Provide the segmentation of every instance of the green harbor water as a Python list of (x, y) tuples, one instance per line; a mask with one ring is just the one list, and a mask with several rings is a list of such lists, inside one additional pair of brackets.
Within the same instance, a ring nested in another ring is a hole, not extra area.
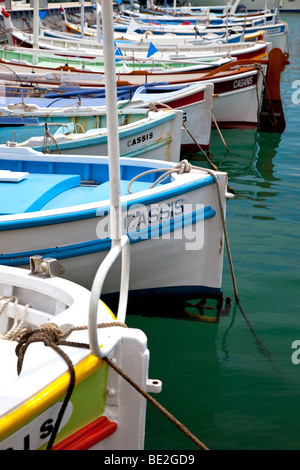
[[(232, 301), (231, 315), (222, 317), (218, 324), (193, 321), (186, 315), (175, 316), (166, 308), (166, 317), (162, 314), (152, 316), (128, 315), (127, 326), (139, 327), (147, 334), (150, 353), (150, 377), (163, 380), (162, 393), (153, 396), (211, 450), (300, 450), (300, 365), (292, 363), (292, 343), (300, 338), (300, 310), (299, 305), (300, 281), (300, 121), (300, 72), (300, 14), (281, 14), (281, 19), (290, 23), (289, 45), (290, 63), (282, 74), (281, 92), (287, 126), (283, 134), (260, 133), (254, 130), (222, 130), (229, 151), (226, 150), (217, 131), (212, 131), (211, 153), (216, 167), (229, 173), (229, 184), (237, 194), (227, 204), (227, 227), (240, 302), (257, 336), (269, 353), (266, 358), (235, 302), (227, 255), (225, 254), (223, 282), (224, 297), (230, 296)], [(198, 450), (197, 446), (154, 407), (148, 403), (145, 450)], [(204, 162), (196, 163), (206, 167)]]

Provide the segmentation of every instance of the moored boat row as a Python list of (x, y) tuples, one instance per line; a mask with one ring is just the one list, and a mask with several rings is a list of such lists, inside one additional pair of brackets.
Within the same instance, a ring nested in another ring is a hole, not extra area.
[[(0, 449), (107, 450), (142, 449), (144, 444), (146, 405), (145, 398), (161, 389), (161, 383), (148, 379), (149, 353), (143, 331), (125, 328), (126, 314), (132, 302), (138, 302), (141, 310), (153, 300), (170, 298), (182, 305), (186, 299), (215, 299), (218, 318), (223, 302), (222, 283), (224, 248), (230, 257), (226, 225), (226, 203), (233, 195), (228, 189), (228, 174), (217, 169), (209, 159), (211, 127), (264, 127), (269, 131), (283, 132), (285, 124), (280, 98), (280, 74), (288, 63), (288, 55), (280, 48), (263, 41), (256, 42), (243, 49), (254, 54), (242, 59), (234, 54), (245, 46), (228, 49), (218, 53), (203, 46), (201, 59), (186, 53), (185, 64), (178, 56), (176, 61), (137, 58), (131, 62), (116, 39), (112, 21), (113, 9), (111, 0), (102, 0), (101, 9), (103, 28), (102, 56), (87, 58), (87, 49), (78, 47), (76, 59), (74, 51), (51, 47), (40, 50), (9, 44), (2, 51), (0, 78), (4, 89), (0, 110), (0, 215), (1, 249), (0, 259), (1, 347), (6, 359), (2, 372)], [(202, 167), (185, 159), (187, 152), (199, 151), (206, 164)], [(119, 303), (115, 315), (102, 301), (113, 302)], [(31, 47), (40, 42), (38, 32), (34, 29)], [(18, 368), (15, 369), (15, 348), (18, 352)], [(201, 449), (207, 447), (195, 438)]]

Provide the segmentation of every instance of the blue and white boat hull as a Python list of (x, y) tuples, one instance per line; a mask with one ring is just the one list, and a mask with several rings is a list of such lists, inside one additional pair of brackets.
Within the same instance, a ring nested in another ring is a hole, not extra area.
[[(221, 292), (223, 260), (223, 229), (219, 201), (225, 210), (227, 174), (216, 172), (222, 201), (218, 200), (217, 186), (213, 176), (202, 170), (192, 170), (182, 174), (172, 173), (171, 179), (150, 189), (154, 176), (153, 172), (132, 183), (133, 194), (128, 194), (128, 184), (135, 175), (151, 169), (159, 170), (155, 177), (160, 176), (163, 169), (174, 169), (175, 164), (150, 160), (121, 158), (121, 194), (123, 230), (130, 237), (131, 249), (130, 295), (154, 293), (180, 295), (187, 293), (192, 296), (201, 294), (216, 295)], [(86, 287), (90, 287), (96, 271), (110, 248), (111, 242), (109, 235), (109, 181), (97, 185), (89, 180), (106, 173), (107, 180), (108, 162), (106, 157), (91, 157), (42, 155), (29, 149), (8, 149), (7, 154), (2, 153), (0, 157), (0, 169), (29, 172), (22, 182), (0, 182), (0, 212), (1, 248), (0, 264), (27, 268), (30, 256), (39, 255), (58, 259), (65, 267), (65, 277)], [(119, 293), (120, 266), (116, 265), (109, 274), (102, 293), (112, 295)]]
[[(108, 131), (106, 125), (106, 108), (103, 107), (102, 112), (92, 108), (84, 112), (84, 108), (76, 108), (72, 110), (67, 108), (53, 109), (38, 109), (30, 115), (39, 119), (42, 126), (36, 129), (37, 135), (33, 136), (33, 127), (15, 127), (15, 140), (6, 142), (5, 146), (22, 147), (28, 147), (44, 153), (69, 154), (102, 155), (108, 155)], [(167, 109), (152, 111), (140, 110), (119, 111), (119, 135), (120, 155), (129, 158), (136, 157), (157, 159), (178, 162), (180, 155), (182, 116), (182, 111), (178, 110)], [(18, 139), (18, 133), (23, 135), (27, 128), (27, 140)], [(54, 125), (56, 125), (56, 131), (51, 132)], [(8, 133), (8, 127), (3, 132)], [(47, 126), (44, 131), (44, 122)], [(3, 113), (1, 118), (6, 118)], [(62, 123), (58, 127), (57, 123)]]

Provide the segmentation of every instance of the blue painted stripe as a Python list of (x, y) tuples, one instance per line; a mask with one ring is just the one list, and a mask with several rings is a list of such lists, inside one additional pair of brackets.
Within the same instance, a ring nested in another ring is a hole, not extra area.
[[(111, 238), (105, 239), (99, 239), (68, 246), (34, 250), (23, 252), (4, 254), (0, 255), (0, 265), (17, 266), (28, 265), (30, 256), (38, 255), (56, 258), (57, 260), (69, 258), (107, 251), (111, 248)], [(214, 217), (216, 213), (209, 205), (203, 209), (184, 216), (184, 218), (180, 216), (170, 220), (170, 223), (163, 223), (153, 227), (148, 227), (139, 231), (128, 233), (131, 245), (145, 240), (163, 235), (167, 233), (171, 233), (184, 227), (187, 227), (201, 221), (209, 219)]]
[[(98, 217), (105, 212), (106, 213), (110, 213), (110, 207), (108, 204), (107, 206), (84, 210), (79, 210), (75, 212), (45, 216), (34, 218), (28, 218), (20, 220), (6, 221), (1, 221), (0, 226), (0, 231), (14, 230), (55, 224), (64, 223)], [(163, 200), (181, 195), (198, 189), (214, 183), (214, 178), (209, 175), (207, 177), (199, 179), (169, 190), (164, 190), (159, 193), (141, 197), (129, 202), (122, 203), (122, 210), (128, 209), (133, 205), (138, 204), (147, 205), (154, 204)], [(101, 214), (98, 212), (101, 208)]]

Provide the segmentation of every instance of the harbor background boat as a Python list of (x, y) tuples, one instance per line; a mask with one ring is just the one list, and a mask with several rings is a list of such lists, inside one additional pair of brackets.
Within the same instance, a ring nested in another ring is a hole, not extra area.
[[(281, 87), (287, 127), (283, 134), (262, 133), (252, 130), (224, 130), (222, 134), (229, 149), (227, 153), (216, 129), (212, 130), (211, 154), (218, 168), (229, 173), (229, 183), (236, 192), (236, 197), (227, 204), (227, 224), (240, 301), (258, 336), (271, 353), (272, 362), (260, 353), (253, 335), (235, 304), (228, 263), (225, 256), (225, 267), (223, 281), (224, 296), (231, 296), (232, 308), (229, 316), (221, 318), (219, 324), (195, 322), (183, 312), (176, 312), (164, 306), (148, 316), (128, 315), (127, 323), (143, 329), (147, 334), (151, 351), (151, 366), (164, 382), (159, 401), (212, 450), (298, 450), (300, 429), (299, 374), (300, 365), (292, 363), (293, 342), (300, 339), (299, 302), (299, 264), (300, 254), (299, 231), (300, 210), (299, 193), (299, 137), (300, 95), (299, 91), (300, 61), (300, 35), (298, 27), (300, 14), (281, 13), (281, 20), (289, 22), (290, 65), (282, 74)], [(145, 450), (197, 450), (196, 446), (155, 409), (149, 406), (147, 412), (146, 437)]]
[[(300, 0), (243, 0), (239, 2), (247, 7), (248, 11), (252, 11), (259, 10), (267, 8), (269, 9), (278, 8), (279, 11), (284, 12), (300, 12)], [(191, 3), (194, 6), (217, 6), (225, 4), (225, 1), (215, 0), (192, 0)]]

